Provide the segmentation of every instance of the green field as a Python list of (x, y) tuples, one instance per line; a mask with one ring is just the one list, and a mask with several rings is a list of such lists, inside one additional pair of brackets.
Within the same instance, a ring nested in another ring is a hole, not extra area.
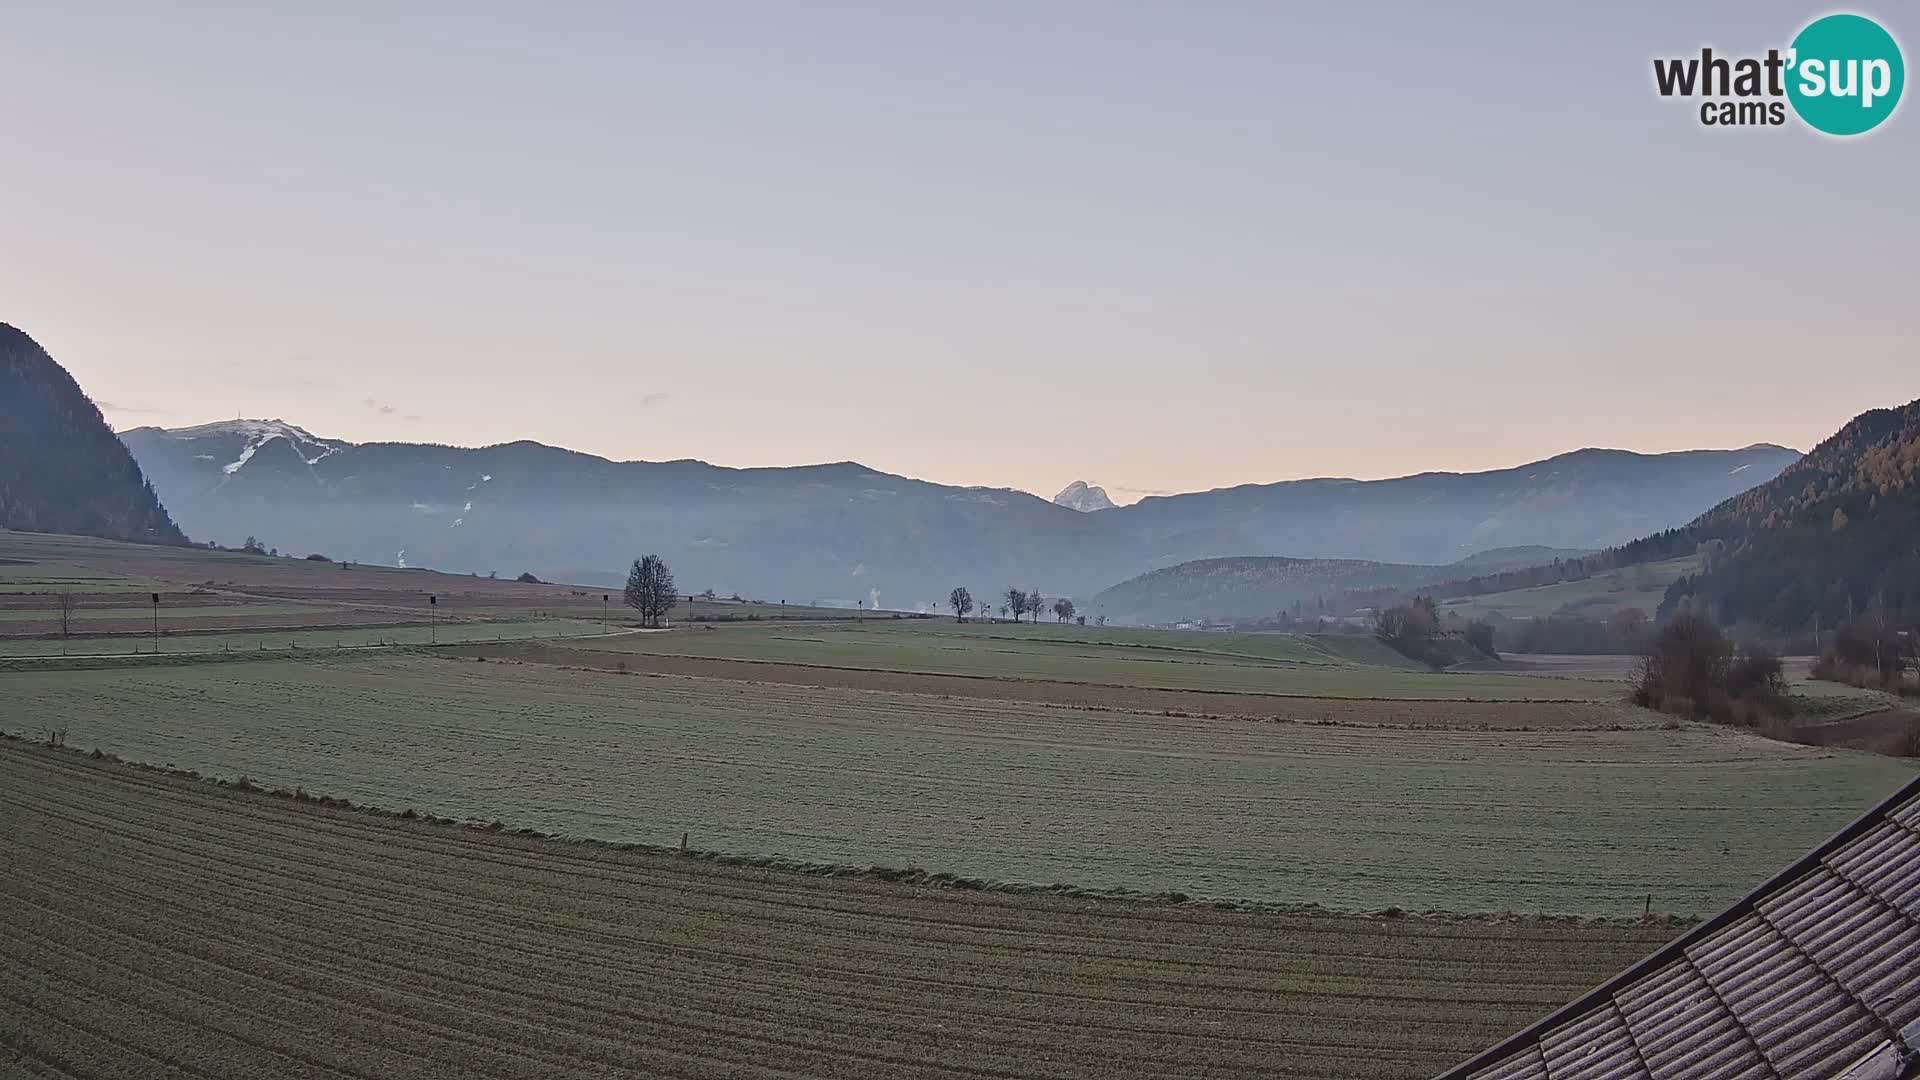
[(624, 676), (527, 665), (372, 655), (348, 658), (0, 674), (15, 732), (65, 726), (70, 746), (397, 807), (591, 837), (670, 845), (686, 831), (696, 847), (817, 863), (915, 865), (979, 878), (1323, 904), (1336, 907), (1636, 914), (1649, 893), (1658, 909), (1697, 914), (1724, 903), (1845, 821), (1912, 772), (1910, 764), (1850, 752), (1818, 752), (1719, 729), (1469, 733), (1219, 721), (719, 680)]
[(1493, 614), (1516, 619), (1543, 617), (1559, 613), (1602, 619), (1623, 608), (1635, 607), (1651, 616), (1663, 600), (1667, 587), (1681, 576), (1698, 572), (1699, 558), (1688, 557), (1627, 567), (1598, 574), (1586, 579), (1447, 600), (1441, 603), (1442, 611), (1466, 618), (1483, 618)]
[(901, 886), (875, 880), (792, 875), (386, 819), (188, 782), (105, 762), (0, 743), (0, 834), (10, 839), (0, 893), (0, 1075), (417, 1078), (602, 1076), (766, 1080), (801, 1076), (1074, 1080), (1311, 1075), (1336, 1080), (1410, 1080), (1431, 1075), (1598, 982), (1672, 934), (1672, 925), (1545, 925), (1263, 914)]
[(1412, 669), (1404, 660), (1370, 639), (1357, 637), (1109, 630), (1097, 637), (1085, 628), (987, 626), (878, 620), (870, 623), (811, 627), (744, 628), (605, 639), (582, 647), (615, 652), (650, 653), (873, 670), (1127, 686), (1341, 698), (1460, 700), (1609, 701), (1623, 696), (1618, 684), (1601, 681), (1478, 673), (1436, 673)]

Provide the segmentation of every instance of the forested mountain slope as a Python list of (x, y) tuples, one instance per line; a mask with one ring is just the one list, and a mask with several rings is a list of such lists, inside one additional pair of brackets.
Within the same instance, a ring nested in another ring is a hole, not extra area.
[(131, 455), (72, 376), (25, 332), (0, 322), (0, 528), (83, 534), (115, 539), (169, 543), (186, 542)]
[(1698, 550), (1704, 556), (1703, 572), (1675, 582), (1660, 610), (1668, 613), (1685, 603), (1704, 608), (1725, 624), (1750, 621), (1790, 630), (1836, 625), (1875, 608), (1905, 623), (1920, 618), (1920, 399), (1899, 408), (1874, 410), (1860, 415), (1768, 483), (1723, 502), (1683, 528), (1623, 546), (1622, 554), (1639, 561)]

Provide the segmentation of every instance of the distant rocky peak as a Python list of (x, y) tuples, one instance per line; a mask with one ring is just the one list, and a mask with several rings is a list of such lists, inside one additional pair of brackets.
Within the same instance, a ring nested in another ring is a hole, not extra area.
[(1089, 485), (1084, 481), (1075, 480), (1053, 498), (1054, 503), (1077, 511), (1088, 512), (1114, 508), (1114, 504), (1102, 487)]

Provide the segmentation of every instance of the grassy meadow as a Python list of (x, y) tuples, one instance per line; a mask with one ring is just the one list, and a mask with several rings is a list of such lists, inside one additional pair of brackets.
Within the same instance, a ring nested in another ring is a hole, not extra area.
[(465, 819), (493, 820), (582, 837), (669, 845), (685, 831), (700, 848), (778, 857), (800, 864), (918, 866), (992, 880), (1320, 904), (1335, 907), (1635, 915), (1649, 893), (1660, 910), (1702, 914), (1725, 902), (1843, 822), (1912, 772), (1907, 764), (1862, 754), (1816, 751), (1707, 727), (1488, 732), (1310, 723), (1259, 723), (734, 680), (633, 675), (434, 656), (374, 655), (3, 674), (15, 731), (62, 726), (69, 744), (143, 761)]
[(1483, 618), (1493, 614), (1515, 619), (1538, 618), (1560, 613), (1603, 619), (1622, 608), (1635, 607), (1651, 615), (1659, 606), (1669, 585), (1680, 577), (1699, 571), (1699, 557), (1688, 556), (1665, 561), (1614, 569), (1579, 581), (1572, 581), (1442, 601), (1442, 611), (1466, 618)]

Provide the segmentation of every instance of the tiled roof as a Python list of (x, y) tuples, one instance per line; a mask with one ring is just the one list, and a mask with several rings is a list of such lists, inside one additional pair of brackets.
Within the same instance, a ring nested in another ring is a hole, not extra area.
[(1906, 1080), (1920, 1075), (1920, 782), (1918, 778), (1738, 902), (1587, 995), (1443, 1076), (1439, 1080)]

